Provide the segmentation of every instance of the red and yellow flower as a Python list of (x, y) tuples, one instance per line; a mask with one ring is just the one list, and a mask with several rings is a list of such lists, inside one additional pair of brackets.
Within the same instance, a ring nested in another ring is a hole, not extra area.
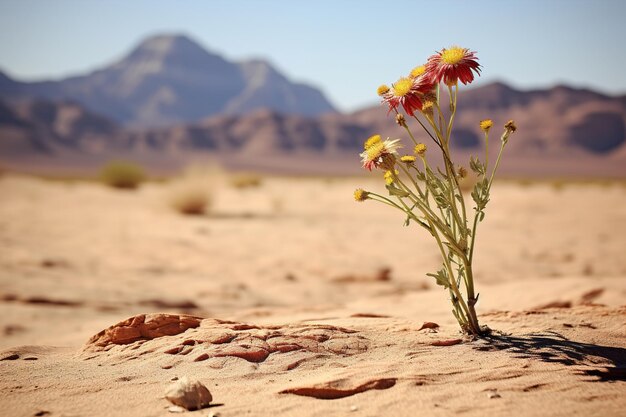
[(364, 151), (360, 155), (362, 159), (363, 167), (371, 171), (374, 168), (378, 168), (382, 166), (386, 169), (390, 169), (395, 162), (395, 156), (397, 153), (397, 149), (401, 147), (399, 143), (401, 139), (390, 140), (388, 139), (383, 141), (379, 135), (374, 135), (365, 142)]
[(400, 105), (409, 116), (413, 116), (416, 110), (420, 111), (422, 107), (422, 98), (424, 94), (432, 91), (433, 85), (426, 77), (422, 76), (416, 77), (401, 77), (386, 94), (382, 95), (382, 103), (389, 105), (389, 112), (396, 111)]
[(477, 61), (476, 52), (472, 52), (468, 49), (455, 46), (448, 49), (445, 48), (430, 57), (427, 62), (425, 74), (432, 84), (442, 82), (448, 85), (455, 85), (460, 81), (464, 84), (471, 83), (474, 79), (474, 73), (480, 75), (480, 66)]

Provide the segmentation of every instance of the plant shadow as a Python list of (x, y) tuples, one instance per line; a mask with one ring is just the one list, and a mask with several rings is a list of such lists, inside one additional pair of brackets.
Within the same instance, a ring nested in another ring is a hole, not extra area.
[[(558, 333), (549, 331), (547, 332), (518, 336), (499, 334), (492, 334), (480, 340), (475, 349), (482, 351), (499, 351), (506, 350), (513, 353), (515, 357), (537, 359), (544, 362), (557, 363), (567, 366), (602, 364), (598, 367), (584, 371), (580, 374), (597, 377), (596, 381), (626, 381), (626, 348), (606, 346), (573, 341)], [(611, 363), (606, 365), (606, 361)]]

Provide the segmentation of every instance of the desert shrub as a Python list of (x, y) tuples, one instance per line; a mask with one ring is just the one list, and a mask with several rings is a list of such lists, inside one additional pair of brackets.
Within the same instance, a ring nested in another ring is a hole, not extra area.
[(223, 182), (225, 174), (223, 170), (217, 166), (201, 166), (195, 165), (188, 167), (176, 178), (167, 186), (167, 202), (170, 208), (181, 214), (188, 215), (200, 215), (207, 214), (210, 210), (215, 200), (216, 191)]
[(202, 215), (207, 213), (213, 203), (212, 192), (210, 186), (196, 179), (184, 178), (171, 185), (168, 198), (170, 207), (179, 213), (186, 215)]
[(254, 188), (259, 187), (262, 183), (262, 178), (259, 174), (251, 173), (240, 173), (233, 175), (230, 179), (230, 185), (238, 189)]
[(111, 161), (101, 169), (100, 176), (101, 180), (106, 184), (112, 187), (122, 189), (137, 189), (145, 179), (145, 174), (143, 168), (137, 164), (125, 161)]

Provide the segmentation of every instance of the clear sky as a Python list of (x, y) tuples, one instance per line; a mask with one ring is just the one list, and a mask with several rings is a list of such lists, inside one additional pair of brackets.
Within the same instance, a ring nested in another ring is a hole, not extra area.
[(284, 0), (184, 0), (0, 0), (0, 69), (20, 80), (56, 78), (90, 71), (120, 58), (144, 37), (161, 32), (187, 34), (205, 47), (232, 60), (260, 57), (267, 59), (292, 80), (310, 83), (322, 89), (332, 102), (342, 110), (350, 111), (376, 102), (375, 88), (382, 83), (391, 83), (422, 62), (436, 50), (455, 44), (477, 51), (484, 68), (480, 82), (502, 80), (520, 88), (538, 88), (560, 83), (593, 88), (612, 94), (626, 93), (626, 0), (594, 0), (454, 1)]

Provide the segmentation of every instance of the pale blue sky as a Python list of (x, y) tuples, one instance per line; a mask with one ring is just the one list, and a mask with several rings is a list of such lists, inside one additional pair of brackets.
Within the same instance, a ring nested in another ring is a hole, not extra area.
[(186, 33), (207, 48), (234, 61), (258, 56), (268, 59), (292, 80), (307, 82), (321, 88), (339, 109), (350, 111), (376, 102), (375, 88), (382, 83), (391, 83), (427, 58), (433, 51), (455, 44), (476, 50), (484, 69), (480, 81), (504, 80), (519, 88), (545, 87), (556, 83), (595, 88), (611, 94), (623, 94), (626, 90), (626, 28), (626, 1), (616, 0), (469, 1), (410, 1), (326, 0), (307, 1), (201, 0), (169, 1), (155, 0), (0, 0), (0, 69), (19, 79), (28, 80), (62, 77), (95, 69), (118, 59), (147, 35), (162, 32)]

